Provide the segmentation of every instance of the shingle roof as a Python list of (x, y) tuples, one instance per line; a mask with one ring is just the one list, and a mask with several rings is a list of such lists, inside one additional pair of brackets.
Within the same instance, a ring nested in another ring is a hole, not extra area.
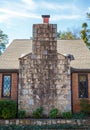
[(8, 47), (4, 53), (0, 56), (0, 69), (18, 69), (19, 67), (19, 57), (20, 59), (21, 55), (24, 55), (32, 51), (32, 41), (28, 39), (19, 40), (17, 39), (13, 41), (12, 42)]
[[(90, 69), (90, 51), (86, 46), (82, 40), (58, 40), (57, 43), (57, 49), (58, 53), (60, 53), (64, 55), (66, 54), (70, 54), (74, 56), (74, 60), (72, 60), (70, 64), (72, 68), (79, 69)], [(0, 57), (0, 70), (13, 70), (17, 69), (18, 71), (19, 65), (19, 61), (18, 59), (22, 56), (20, 55), (25, 55), (31, 52), (32, 52), (32, 40), (28, 39), (17, 39), (13, 41), (6, 50)]]
[(58, 40), (57, 48), (58, 52), (62, 54), (72, 54), (73, 55), (75, 60), (72, 60), (70, 64), (72, 68), (79, 69), (90, 69), (90, 50), (86, 47), (85, 43), (81, 40), (60, 40), (59, 42)]

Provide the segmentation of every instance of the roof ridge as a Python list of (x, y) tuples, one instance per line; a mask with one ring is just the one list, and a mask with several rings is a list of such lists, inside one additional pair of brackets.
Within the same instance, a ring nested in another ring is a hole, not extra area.
[(28, 40), (33, 40), (31, 39), (15, 39), (11, 42), (17, 41)]

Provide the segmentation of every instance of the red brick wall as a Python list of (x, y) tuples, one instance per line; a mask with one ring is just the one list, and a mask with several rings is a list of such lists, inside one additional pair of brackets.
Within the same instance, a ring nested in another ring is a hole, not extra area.
[(90, 101), (90, 72), (88, 75), (88, 93), (89, 97), (88, 97)]
[[(18, 74), (16, 73), (0, 73), (0, 99), (8, 99), (17, 100), (17, 93), (18, 89), (17, 91), (18, 87)], [(11, 80), (12, 78), (11, 83), (11, 97), (9, 98), (3, 98), (2, 95), (2, 84), (3, 74), (10, 74), (11, 76)]]
[(0, 74), (0, 97), (1, 99), (2, 89), (2, 74)]
[[(72, 73), (72, 100), (73, 112), (79, 112), (80, 110), (80, 99), (78, 95), (78, 73)], [(11, 89), (11, 98), (9, 99), (16, 100), (17, 100), (18, 84), (18, 74), (16, 73), (3, 73), (6, 74), (11, 74), (12, 78)], [(5, 99), (7, 98), (2, 98), (2, 81), (3, 75), (4, 74), (0, 73), (0, 99)], [(90, 72), (88, 75), (88, 98), (90, 101)]]
[[(73, 112), (79, 112), (80, 110), (80, 99), (82, 98), (79, 98), (78, 91), (78, 73), (72, 73), (72, 100)], [(86, 75), (88, 75), (88, 100), (90, 100), (90, 73)]]

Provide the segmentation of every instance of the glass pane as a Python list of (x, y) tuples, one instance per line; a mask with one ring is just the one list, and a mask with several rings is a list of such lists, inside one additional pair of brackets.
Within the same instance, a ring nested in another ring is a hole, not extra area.
[(3, 84), (3, 96), (5, 97), (9, 97), (10, 95), (11, 83), (11, 76), (7, 75), (5, 77), (4, 75)]
[(88, 98), (88, 88), (87, 75), (80, 75), (79, 78), (79, 97), (82, 98)]
[(86, 81), (86, 75), (83, 75), (79, 76), (79, 81), (81, 82)]

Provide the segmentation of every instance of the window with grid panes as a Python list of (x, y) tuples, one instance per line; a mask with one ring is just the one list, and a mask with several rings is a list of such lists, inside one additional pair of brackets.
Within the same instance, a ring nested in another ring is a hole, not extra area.
[(79, 74), (78, 78), (79, 90), (79, 98), (88, 98), (88, 78), (86, 74)]
[(2, 93), (2, 97), (10, 97), (11, 95), (11, 75), (3, 75), (3, 84)]

